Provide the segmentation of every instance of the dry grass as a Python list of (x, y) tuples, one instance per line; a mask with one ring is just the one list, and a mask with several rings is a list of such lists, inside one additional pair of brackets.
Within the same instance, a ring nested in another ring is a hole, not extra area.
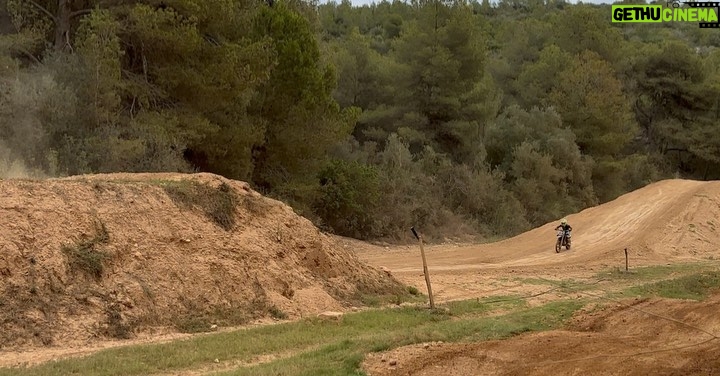
[(161, 185), (170, 198), (181, 208), (190, 210), (199, 209), (211, 220), (226, 231), (231, 231), (234, 227), (236, 223), (236, 208), (239, 200), (236, 193), (229, 185), (223, 182), (219, 187), (215, 188), (205, 184), (189, 181), (182, 181), (180, 182), (162, 182)]
[(103, 273), (105, 260), (109, 258), (108, 254), (98, 249), (97, 246), (101, 244), (107, 244), (110, 238), (108, 231), (103, 222), (97, 221), (95, 224), (95, 235), (89, 239), (82, 239), (77, 241), (72, 245), (62, 245), (62, 252), (67, 256), (70, 267), (75, 270), (79, 270), (95, 278), (100, 279)]

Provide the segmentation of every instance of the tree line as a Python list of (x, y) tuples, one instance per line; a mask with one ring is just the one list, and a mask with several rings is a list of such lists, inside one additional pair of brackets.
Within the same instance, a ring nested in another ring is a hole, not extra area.
[(720, 107), (720, 32), (691, 23), (611, 24), (609, 6), (570, 4), (559, 0), (445, 1), (386, 1), (368, 6), (353, 6), (350, 2), (319, 4), (295, 0), (256, 1), (252, 0), (7, 0), (0, 12), (0, 167), (6, 172), (19, 163), (40, 175), (57, 176), (104, 172), (205, 171), (249, 182), (262, 193), (279, 198), (322, 227), (337, 234), (364, 239), (405, 237), (410, 226), (417, 226), (430, 238), (473, 236), (484, 238), (509, 236), (603, 202), (662, 178), (718, 179), (720, 172), (720, 134), (717, 129)]

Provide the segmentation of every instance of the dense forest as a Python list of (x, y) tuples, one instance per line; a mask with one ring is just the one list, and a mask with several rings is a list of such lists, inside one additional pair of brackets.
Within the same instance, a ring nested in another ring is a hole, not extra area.
[(429, 240), (468, 235), (486, 238), (509, 236), (613, 198), (659, 179), (677, 177), (697, 179), (720, 179), (720, 29), (700, 29), (697, 23), (612, 24), (610, 7), (538, 0), (385, 2), (359, 7), (348, 2), (319, 4), (295, 0), (3, 0), (0, 15), (0, 166), (5, 177), (21, 169), (36, 177), (112, 172), (205, 171), (248, 182), (263, 193), (282, 200), (330, 232), (365, 239), (407, 237), (410, 226), (418, 226)]

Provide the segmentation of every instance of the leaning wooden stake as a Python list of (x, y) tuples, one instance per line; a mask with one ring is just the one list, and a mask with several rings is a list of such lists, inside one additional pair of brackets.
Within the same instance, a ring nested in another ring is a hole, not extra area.
[(628, 252), (626, 247), (624, 251), (625, 251), (626, 263), (626, 273), (629, 270), (628, 265)]
[(418, 239), (420, 247), (423, 265), (424, 274), (428, 292), (430, 304), (430, 308), (434, 310), (434, 301), (431, 286), (429, 274), (424, 250), (422, 238), (419, 236), (414, 227), (412, 227), (411, 230), (416, 238)]

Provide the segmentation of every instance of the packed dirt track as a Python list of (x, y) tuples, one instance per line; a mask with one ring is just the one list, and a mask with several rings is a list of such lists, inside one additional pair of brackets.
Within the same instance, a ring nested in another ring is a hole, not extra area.
[[(556, 254), (554, 249), (555, 229), (559, 220), (507, 240), (489, 244), (464, 246), (426, 246), (426, 252), (435, 301), (442, 301), (514, 294), (539, 297), (534, 301), (541, 303), (569, 296), (542, 294), (549, 287), (517, 282), (525, 278), (553, 280), (572, 279), (589, 281), (602, 271), (625, 267), (625, 249), (628, 250), (629, 267), (700, 262), (720, 259), (720, 182), (702, 182), (682, 180), (667, 180), (652, 184), (607, 203), (566, 217), (573, 228), (573, 247)], [(715, 295), (706, 302), (690, 302), (664, 299), (636, 302), (611, 302), (602, 308), (575, 316), (566, 330), (520, 335), (507, 340), (462, 344), (442, 344), (426, 348), (421, 345), (404, 347), (384, 353), (370, 354), (363, 365), (370, 375), (582, 375), (707, 375), (720, 373), (720, 341), (716, 340), (720, 332), (720, 295)], [(400, 280), (426, 291), (419, 248), (415, 243), (401, 249), (387, 250), (365, 248), (359, 255), (369, 263), (387, 268)], [(381, 359), (396, 359), (398, 365), (390, 368)]]
[[(560, 219), (509, 239), (489, 244), (462, 246), (427, 246), (427, 261), (431, 278), (437, 286), (439, 300), (476, 297), (489, 285), (480, 282), (520, 274), (564, 278), (582, 275), (605, 268), (625, 266), (625, 248), (631, 266), (700, 261), (720, 256), (720, 182), (701, 182), (675, 179), (657, 182), (622, 196), (613, 201), (567, 216), (568, 222), (573, 228), (571, 250), (554, 251), (555, 231)], [(424, 283), (419, 247), (413, 243), (391, 250), (367, 247), (358, 253), (362, 259), (373, 265), (385, 267), (403, 281), (421, 287)], [(441, 293), (446, 288), (449, 295)]]

